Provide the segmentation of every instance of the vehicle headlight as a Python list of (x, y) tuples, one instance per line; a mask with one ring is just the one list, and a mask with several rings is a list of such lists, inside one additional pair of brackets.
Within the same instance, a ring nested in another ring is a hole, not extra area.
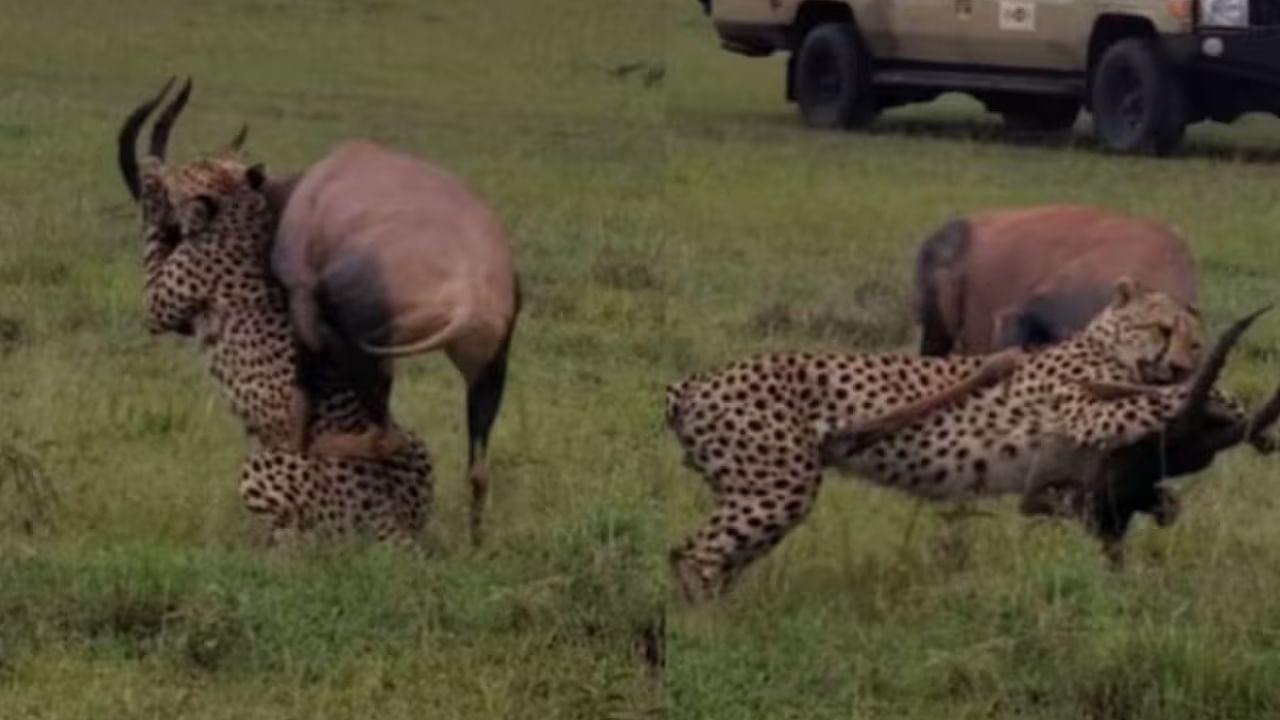
[(1248, 0), (1200, 0), (1200, 25), (1212, 27), (1248, 27), (1249, 15)]

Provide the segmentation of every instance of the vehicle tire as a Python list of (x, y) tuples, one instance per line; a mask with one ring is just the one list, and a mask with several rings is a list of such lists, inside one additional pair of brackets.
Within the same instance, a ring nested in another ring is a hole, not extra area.
[(1091, 108), (1096, 138), (1105, 149), (1117, 152), (1163, 156), (1172, 152), (1182, 140), (1188, 119), (1187, 99), (1181, 79), (1172, 71), (1153, 38), (1130, 38), (1116, 42), (1104, 51), (1094, 69), (1091, 85)]
[(863, 49), (854, 24), (847, 22), (819, 24), (806, 35), (796, 56), (794, 75), (796, 101), (802, 121), (810, 127), (829, 129), (862, 127), (873, 121), (877, 113), (871, 88), (870, 58)]
[(1079, 115), (1080, 102), (1074, 98), (1048, 97), (1032, 101), (1024, 108), (1002, 112), (1004, 125), (1010, 130), (1028, 132), (1054, 132), (1067, 130), (1073, 127)]

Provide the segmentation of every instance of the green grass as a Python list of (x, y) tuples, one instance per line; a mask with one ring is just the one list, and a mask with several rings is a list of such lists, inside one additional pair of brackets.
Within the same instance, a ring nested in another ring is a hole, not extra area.
[[(957, 99), (890, 112), (867, 134), (808, 133), (781, 98), (782, 58), (752, 60), (723, 53), (692, 0), (423, 3), (408, 0), (11, 1), (0, 35), (0, 718), (640, 718), (1268, 718), (1280, 715), (1280, 507), (1276, 462), (1237, 450), (1182, 486), (1187, 507), (1177, 528), (1135, 527), (1127, 571), (1107, 573), (1095, 547), (1075, 526), (1021, 519), (1007, 503), (964, 526), (961, 544), (942, 536), (934, 513), (899, 495), (831, 477), (814, 515), (719, 604), (690, 610), (669, 594), (664, 551), (699, 523), (709, 497), (660, 424), (661, 387), (684, 373), (764, 348), (879, 348), (912, 344), (907, 275), (916, 243), (949, 215), (989, 207), (1072, 200), (1163, 218), (1186, 231), (1202, 269), (1204, 305), (1214, 327), (1280, 293), (1275, 119), (1193, 130), (1185, 155), (1171, 162), (1103, 157), (1082, 133), (1059, 148), (1008, 142), (974, 103)], [(467, 543), (461, 380), (440, 356), (402, 363), (394, 411), (426, 436), (437, 461), (437, 508), (421, 548), (349, 546), (269, 552), (234, 492), (245, 440), (191, 346), (143, 330), (138, 222), (114, 167), (114, 133), (124, 114), (171, 74), (194, 74), (196, 95), (172, 142), (176, 159), (216, 148), (247, 120), (252, 154), (273, 169), (300, 168), (342, 138), (368, 136), (419, 152), (459, 172), (491, 200), (512, 231), (527, 293), (505, 408), (495, 432), (488, 545)], [(1229, 367), (1227, 386), (1254, 400), (1280, 382), (1280, 316), (1260, 320)], [(665, 671), (644, 658), (655, 636), (668, 638)]]
[[(934, 511), (898, 494), (830, 475), (812, 516), (766, 559), (750, 568), (734, 594), (710, 608), (670, 607), (667, 686), (680, 718), (1099, 718), (1272, 718), (1280, 715), (1280, 500), (1277, 463), (1244, 449), (1222, 455), (1211, 470), (1180, 482), (1186, 508), (1177, 527), (1160, 531), (1143, 519), (1133, 530), (1127, 571), (1108, 573), (1096, 546), (1075, 526), (1021, 519), (1010, 503), (992, 503), (993, 517), (965, 522), (959, 544), (942, 534)], [(1194, 128), (1183, 156), (1169, 161), (1110, 158), (1091, 149), (1086, 122), (1063, 147), (1010, 142), (975, 102), (959, 98), (888, 112), (866, 133), (827, 134), (805, 131), (782, 98), (783, 58), (747, 59), (721, 51), (694, 2), (670, 0), (668, 7), (667, 225), (673, 259), (672, 297), (684, 311), (671, 315), (667, 336), (689, 370), (764, 349), (909, 347), (913, 340), (908, 301), (910, 264), (918, 241), (951, 215), (983, 208), (1072, 201), (1162, 218), (1186, 232), (1202, 272), (1203, 303), (1213, 327), (1280, 295), (1280, 207), (1275, 204), (1280, 126), (1274, 118), (1254, 118), (1229, 128)], [(1268, 316), (1257, 324), (1228, 368), (1227, 388), (1257, 400), (1280, 382), (1280, 317)], [(669, 546), (693, 530), (710, 506), (699, 476), (682, 468), (672, 441), (661, 472)]]
[[(666, 306), (661, 215), (661, 14), (656, 2), (601, 5), (590, 0), (423, 3), (400, 0), (115, 2), (7, 2), (0, 36), (0, 438), (0, 718), (260, 717), (629, 718), (660, 714), (665, 704), (660, 675), (641, 653), (646, 637), (659, 632), (666, 587), (656, 467), (665, 449), (654, 385), (675, 371), (662, 343)], [(246, 441), (192, 348), (173, 338), (150, 338), (141, 323), (140, 226), (114, 165), (114, 135), (125, 114), (173, 73), (195, 76), (194, 99), (175, 132), (170, 156), (181, 160), (218, 147), (248, 120), (250, 155), (277, 169), (303, 167), (341, 138), (373, 137), (430, 157), (461, 174), (492, 201), (513, 235), (527, 293), (506, 400), (492, 443), (493, 481), (486, 547), (473, 550), (467, 539), (462, 380), (441, 356), (402, 362), (394, 411), (426, 436), (437, 461), (437, 504), (428, 539), (410, 551), (355, 546), (285, 554), (269, 552), (236, 496), (236, 476)], [(641, 72), (610, 72), (638, 62)], [(59, 504), (44, 512), (51, 488)]]

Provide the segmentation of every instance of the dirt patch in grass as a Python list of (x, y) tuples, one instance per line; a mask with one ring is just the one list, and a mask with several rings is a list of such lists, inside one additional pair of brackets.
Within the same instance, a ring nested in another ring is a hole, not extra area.
[(870, 349), (897, 347), (909, 341), (912, 331), (912, 319), (909, 305), (900, 290), (874, 281), (867, 281), (848, 289), (828, 291), (816, 302), (802, 303), (776, 300), (764, 306), (752, 316), (750, 323), (752, 332), (768, 335), (790, 335)]

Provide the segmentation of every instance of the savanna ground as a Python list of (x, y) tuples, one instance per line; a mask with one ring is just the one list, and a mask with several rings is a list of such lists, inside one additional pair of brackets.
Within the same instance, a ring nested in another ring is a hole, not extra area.
[[(1204, 274), (1204, 304), (1214, 325), (1280, 294), (1275, 121), (1194, 132), (1185, 156), (1166, 162), (1101, 157), (1082, 135), (1063, 148), (1008, 143), (971, 103), (955, 101), (892, 112), (866, 135), (803, 132), (780, 97), (781, 59), (749, 60), (721, 52), (693, 0), (444, 3), (253, 0), (175, 3), (11, 0), (0, 38), (0, 718), (480, 717), (898, 718), (967, 717), (1092, 718), (1273, 717), (1280, 711), (1280, 526), (1276, 463), (1238, 450), (1182, 484), (1187, 509), (1177, 529), (1136, 528), (1126, 573), (1107, 573), (1091, 543), (1071, 525), (1026, 522), (1005, 505), (965, 525), (962, 544), (941, 544), (932, 510), (853, 481), (830, 478), (815, 514), (720, 604), (694, 610), (670, 603), (663, 551), (699, 522), (707, 496), (660, 425), (661, 385), (680, 374), (762, 348), (897, 348), (913, 341), (906, 301), (909, 260), (918, 240), (949, 215), (980, 207), (1074, 200), (1166, 218), (1188, 233)], [(476, 550), (466, 542), (461, 384), (442, 357), (403, 362), (394, 410), (427, 438), (437, 459), (437, 507), (428, 539), (413, 551), (358, 546), (270, 553), (234, 495), (243, 438), (190, 346), (143, 332), (137, 220), (114, 168), (114, 133), (124, 114), (172, 73), (195, 75), (196, 97), (174, 135), (173, 158), (214, 149), (247, 119), (252, 156), (278, 168), (303, 166), (340, 138), (365, 135), (420, 152), (455, 169), (492, 200), (515, 236), (527, 294), (504, 412), (495, 433), (489, 544)], [(1228, 386), (1256, 399), (1280, 379), (1280, 316), (1260, 321), (1229, 368)], [(665, 607), (667, 668), (651, 663)]]
[[(676, 370), (666, 351), (667, 288), (661, 264), (662, 58), (660, 4), (583, 0), (423, 3), (404, 0), (9, 1), (0, 24), (0, 585), (0, 718), (631, 718), (664, 712), (661, 674), (654, 666), (666, 596), (656, 468), (666, 453), (656, 384)], [(402, 362), (394, 412), (426, 436), (436, 458), (437, 505), (428, 539), (412, 551), (357, 546), (269, 553), (235, 495), (244, 437), (191, 347), (172, 337), (149, 338), (142, 325), (139, 223), (115, 168), (115, 132), (126, 113), (172, 74), (195, 76), (195, 95), (174, 135), (170, 157), (180, 160), (219, 148), (243, 121), (250, 122), (249, 155), (277, 169), (302, 167), (344, 137), (367, 136), (425, 155), (455, 170), (491, 200), (514, 236), (528, 300), (514, 346), (507, 400), (493, 439), (489, 543), (474, 550), (466, 539), (462, 384), (443, 356)]]
[[(901, 496), (829, 474), (814, 514), (720, 603), (693, 611), (673, 604), (669, 613), (667, 689), (680, 718), (787, 718), (1274, 718), (1280, 710), (1280, 465), (1244, 449), (1225, 454), (1207, 473), (1178, 481), (1186, 507), (1174, 529), (1158, 530), (1145, 518), (1134, 528), (1127, 571), (1106, 571), (1096, 546), (1072, 525), (1020, 519), (1010, 503), (990, 506), (994, 517), (971, 519), (963, 525), (963, 544), (943, 542), (935, 512)], [(869, 133), (825, 134), (804, 131), (781, 96), (784, 58), (748, 59), (722, 52), (693, 0), (669, 0), (666, 11), (668, 74), (666, 208), (676, 306), (667, 334), (688, 369), (706, 367), (757, 349), (912, 347), (908, 272), (917, 242), (949, 216), (980, 208), (1072, 200), (1162, 218), (1186, 232), (1202, 271), (1203, 302), (1213, 329), (1265, 301), (1280, 299), (1280, 205), (1280, 122), (1266, 117), (1228, 128), (1196, 128), (1182, 157), (1168, 161), (1112, 158), (1093, 152), (1084, 119), (1073, 140), (1051, 148), (1010, 142), (976, 103), (960, 99), (890, 111)], [(1229, 366), (1226, 387), (1254, 400), (1280, 383), (1280, 316), (1270, 315), (1257, 324)], [(710, 504), (698, 476), (682, 468), (672, 442), (662, 472), (669, 545), (694, 528)]]

